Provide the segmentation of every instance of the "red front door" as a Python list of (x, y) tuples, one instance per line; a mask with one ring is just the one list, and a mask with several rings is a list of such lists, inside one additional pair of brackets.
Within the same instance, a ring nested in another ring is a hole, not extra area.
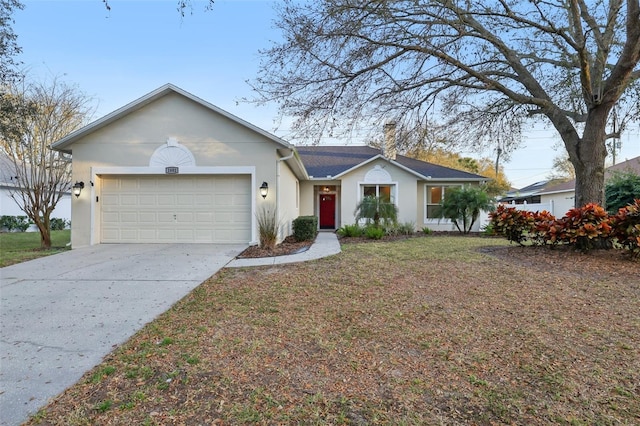
[(320, 194), (320, 212), (319, 217), (320, 229), (335, 229), (335, 194)]

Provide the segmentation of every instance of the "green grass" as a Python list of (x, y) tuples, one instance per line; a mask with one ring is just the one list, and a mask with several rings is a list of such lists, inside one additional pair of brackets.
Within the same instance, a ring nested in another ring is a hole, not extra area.
[(49, 255), (58, 253), (71, 249), (67, 245), (70, 241), (70, 230), (64, 230), (60, 231), (52, 231), (51, 235), (52, 239), (52, 249), (43, 251), (40, 247), (40, 232), (33, 232), (0, 233), (0, 267), (3, 267)]

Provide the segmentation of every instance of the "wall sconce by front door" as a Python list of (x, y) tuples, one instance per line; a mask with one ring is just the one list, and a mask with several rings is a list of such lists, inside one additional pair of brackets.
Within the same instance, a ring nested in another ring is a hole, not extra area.
[(85, 186), (83, 181), (78, 182), (76, 181), (72, 188), (73, 194), (77, 197), (79, 197), (83, 188)]
[(269, 188), (268, 189), (268, 184), (265, 180), (265, 182), (263, 182), (259, 189), (260, 189), (260, 194), (264, 200), (267, 197)]

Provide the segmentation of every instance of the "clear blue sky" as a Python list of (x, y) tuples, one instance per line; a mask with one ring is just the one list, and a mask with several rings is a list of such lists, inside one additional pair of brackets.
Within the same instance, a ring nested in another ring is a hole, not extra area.
[[(176, 9), (177, 0), (110, 0), (111, 11), (106, 10), (101, 0), (23, 0), (26, 9), (17, 13), (14, 29), (23, 52), (20, 58), (34, 78), (62, 77), (66, 82), (75, 84), (84, 92), (94, 98), (97, 109), (95, 118), (101, 117), (166, 83), (171, 83), (249, 122), (286, 139), (286, 125), (274, 132), (277, 111), (275, 105), (262, 107), (236, 102), (243, 97), (251, 97), (252, 92), (246, 81), (255, 77), (259, 63), (258, 50), (268, 47), (271, 41), (279, 39), (280, 35), (273, 27), (274, 14), (271, 0), (216, 0), (212, 11), (204, 12), (205, 1), (194, 1), (194, 12), (182, 18)], [(555, 142), (552, 133), (540, 130), (528, 133), (524, 148), (513, 154), (510, 162), (504, 165), (507, 176), (515, 187), (522, 187), (543, 179), (548, 175), (556, 153), (552, 148)], [(640, 156), (640, 136), (637, 128), (622, 138), (623, 151), (618, 155), (618, 160)]]

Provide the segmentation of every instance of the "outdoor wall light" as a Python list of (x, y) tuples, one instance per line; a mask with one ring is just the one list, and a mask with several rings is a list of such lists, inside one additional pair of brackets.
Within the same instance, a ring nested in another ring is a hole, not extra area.
[(264, 200), (267, 196), (269, 188), (268, 189), (268, 184), (265, 180), (265, 182), (263, 182), (259, 189), (260, 189), (260, 194)]
[(77, 197), (79, 197), (84, 186), (85, 186), (83, 181), (78, 182), (76, 181), (72, 188), (73, 192), (73, 194)]

